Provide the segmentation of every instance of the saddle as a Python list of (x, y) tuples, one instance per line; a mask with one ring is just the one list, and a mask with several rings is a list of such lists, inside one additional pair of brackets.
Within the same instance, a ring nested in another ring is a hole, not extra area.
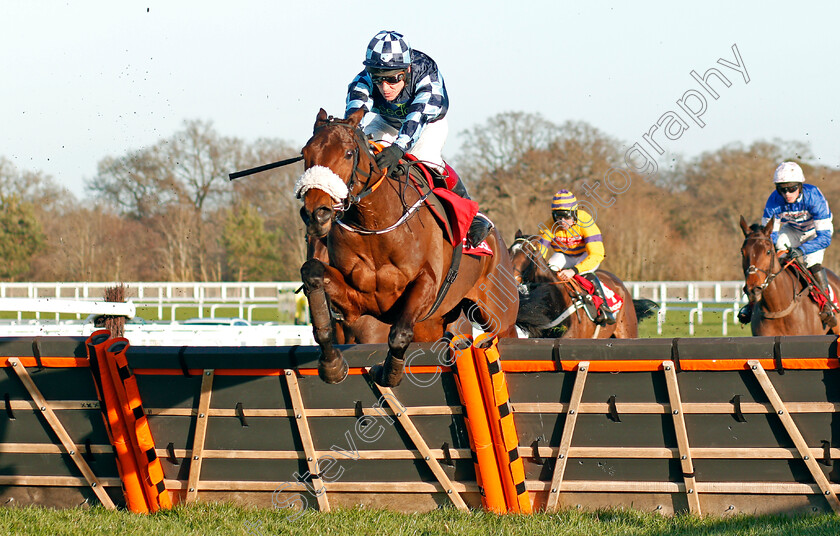
[[(489, 256), (494, 254), (485, 241), (475, 247), (469, 247), (466, 238), (470, 225), (478, 210), (478, 202), (460, 196), (449, 189), (449, 178), (455, 175), (448, 163), (446, 175), (418, 160), (414, 155), (405, 154), (403, 158), (409, 162), (401, 165), (406, 176), (411, 180), (422, 196), (426, 196), (424, 203), (434, 215), (440, 226), (447, 240), (455, 247), (462, 243), (464, 254), (480, 256)], [(418, 170), (424, 180), (418, 180), (410, 171), (411, 166)]]
[[(586, 278), (578, 274), (573, 277), (575, 282), (586, 294), (578, 297), (582, 302), (582, 306), (589, 317), (594, 322), (598, 312), (604, 300), (596, 293), (594, 284)], [(625, 302), (623, 299), (601, 280), (601, 285), (604, 291), (607, 306), (613, 314), (617, 314)]]
[(835, 312), (840, 311), (840, 303), (838, 303), (838, 298), (829, 284), (828, 288), (830, 296), (827, 296), (821, 291), (809, 269), (798, 260), (790, 263), (786, 268), (792, 270), (797, 277), (809, 288), (809, 297), (818, 305), (821, 310), (828, 304), (830, 299), (831, 305)]

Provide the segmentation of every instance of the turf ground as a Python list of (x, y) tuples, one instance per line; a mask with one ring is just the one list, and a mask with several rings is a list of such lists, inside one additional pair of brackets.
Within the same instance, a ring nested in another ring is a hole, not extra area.
[(557, 514), (513, 515), (500, 516), (481, 512), (466, 513), (444, 509), (425, 514), (401, 514), (388, 511), (364, 509), (340, 510), (326, 515), (310, 511), (295, 519), (286, 511), (263, 509), (257, 510), (228, 505), (203, 505), (199, 504), (150, 515), (138, 515), (123, 511), (110, 512), (100, 508), (59, 510), (36, 508), (0, 508), (0, 533), (18, 535), (126, 535), (149, 536), (234, 535), (260, 536), (333, 534), (338, 535), (459, 535), (474, 536), (497, 535), (529, 535), (542, 536), (565, 535), (598, 536), (730, 535), (749, 536), (840, 535), (840, 517), (831, 515), (799, 516), (795, 517), (767, 516), (694, 517), (686, 515), (668, 517), (635, 511), (613, 510), (595, 512), (565, 511)]

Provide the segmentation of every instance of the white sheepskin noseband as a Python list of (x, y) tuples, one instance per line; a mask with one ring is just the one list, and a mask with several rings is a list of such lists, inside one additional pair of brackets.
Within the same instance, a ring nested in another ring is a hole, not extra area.
[(294, 189), (294, 193), (297, 198), (301, 198), (309, 189), (318, 189), (327, 193), (336, 202), (340, 202), (347, 198), (349, 192), (347, 186), (342, 179), (330, 169), (324, 166), (316, 165), (306, 170), (296, 182)]

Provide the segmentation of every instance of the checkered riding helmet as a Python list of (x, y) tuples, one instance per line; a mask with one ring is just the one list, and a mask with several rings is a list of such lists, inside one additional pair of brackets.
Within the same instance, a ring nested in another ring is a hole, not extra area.
[(405, 69), (411, 65), (412, 54), (410, 45), (403, 35), (394, 31), (379, 31), (370, 42), (367, 48), (365, 61), (363, 63), (366, 67), (379, 70), (390, 70)]
[(805, 180), (803, 172), (800, 166), (794, 162), (784, 162), (776, 168), (774, 175), (774, 184), (785, 183), (804, 183)]
[(559, 211), (570, 212), (577, 221), (578, 202), (574, 194), (564, 188), (556, 192), (552, 200), (551, 208), (553, 213)]

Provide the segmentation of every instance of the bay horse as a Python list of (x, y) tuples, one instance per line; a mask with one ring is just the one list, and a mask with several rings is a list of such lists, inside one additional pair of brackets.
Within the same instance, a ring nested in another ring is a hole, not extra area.
[[(784, 266), (779, 258), (785, 252), (777, 252), (771, 238), (774, 220), (772, 219), (763, 227), (755, 223), (749, 227), (742, 215), (739, 222), (745, 237), (741, 247), (742, 265), (745, 277), (745, 293), (752, 298), (753, 308), (750, 326), (753, 336), (806, 335), (826, 335), (833, 330), (823, 324), (819, 317), (820, 307), (809, 297), (807, 284), (791, 269), (787, 269), (790, 262), (786, 260)], [(837, 275), (825, 268), (827, 280), (835, 295), (840, 295), (840, 280)], [(836, 327), (833, 332), (839, 334)]]
[[(312, 136), (302, 150), (305, 171), (298, 183), (297, 195), (303, 199), (302, 213), (308, 235), (326, 238), (328, 263), (316, 258), (308, 259), (301, 268), (301, 276), (308, 299), (315, 338), (320, 347), (319, 375), (326, 383), (339, 383), (346, 377), (348, 366), (339, 349), (334, 346), (330, 307), (339, 312), (348, 324), (353, 325), (365, 314), (390, 326), (387, 341), (389, 350), (384, 362), (371, 368), (371, 376), (380, 385), (392, 387), (400, 383), (404, 369), (404, 355), (411, 341), (430, 342), (440, 340), (447, 331), (457, 332), (456, 323), (465, 317), (500, 337), (516, 337), (515, 324), (518, 307), (518, 295), (513, 277), (503, 277), (512, 271), (509, 255), (500, 234), (494, 229), (486, 240), (494, 254), (490, 256), (461, 255), (458, 272), (447, 278), (455, 249), (445, 236), (431, 211), (422, 206), (423, 196), (406, 175), (396, 177), (377, 166), (370, 144), (359, 126), (365, 110), (360, 110), (343, 120), (330, 117), (322, 108), (316, 117)], [(360, 327), (359, 339), (368, 341), (368, 334)]]
[(638, 338), (638, 321), (652, 315), (657, 305), (648, 299), (634, 300), (622, 281), (615, 275), (605, 270), (595, 270), (603, 285), (607, 286), (623, 299), (624, 305), (616, 314), (616, 324), (600, 326), (594, 322), (575, 304), (574, 291), (570, 283), (561, 283), (549, 268), (538, 247), (530, 238), (517, 231), (516, 238), (510, 249), (515, 279), (529, 287), (528, 293), (520, 297), (520, 311), (517, 324), (526, 330), (531, 337), (572, 338)]

